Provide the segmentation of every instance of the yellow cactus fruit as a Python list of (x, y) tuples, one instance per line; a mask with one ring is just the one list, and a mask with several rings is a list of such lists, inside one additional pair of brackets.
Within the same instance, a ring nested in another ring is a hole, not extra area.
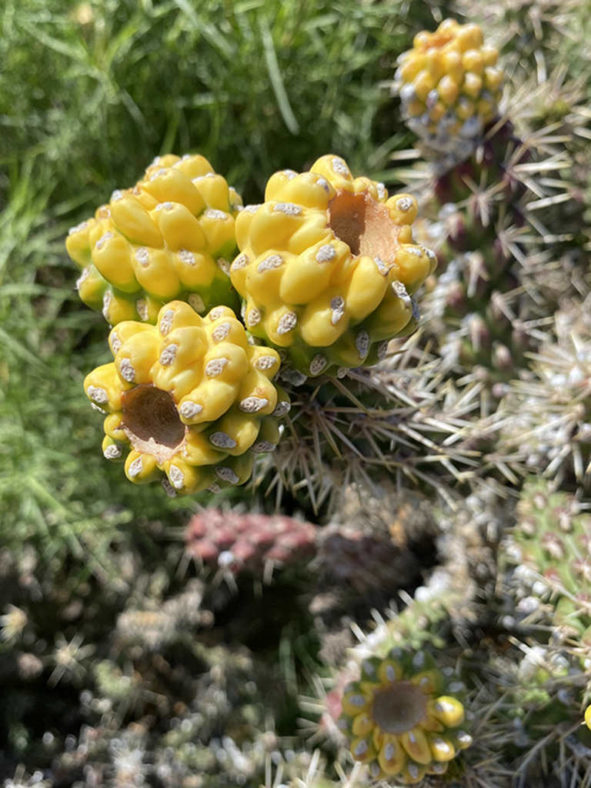
[(169, 491), (188, 493), (243, 483), (250, 477), (255, 454), (273, 450), (280, 437), (276, 420), (290, 409), (286, 392), (276, 389), (272, 381), (280, 366), (279, 354), (273, 349), (250, 343), (243, 326), (229, 307), (218, 306), (201, 318), (187, 302), (173, 301), (160, 308), (155, 325), (126, 320), (111, 329), (108, 341), (115, 360), (97, 368), (86, 377), (83, 387), (93, 406), (105, 414), (103, 452), (107, 459), (124, 460), (126, 477), (137, 483), (161, 478)]
[(493, 46), (483, 44), (482, 30), (475, 24), (462, 25), (452, 19), (445, 19), (434, 32), (424, 31), (415, 36), (413, 49), (401, 54), (393, 85), (393, 91), (401, 97), (403, 115), (409, 127), (423, 140), (427, 147), (440, 154), (447, 154), (458, 160), (468, 154), (482, 135), (485, 126), (496, 117), (502, 92), (503, 72), (496, 67), (498, 52)]
[(348, 740), (350, 752), (355, 760), (366, 763), (372, 779), (396, 778), (397, 784), (417, 784), (427, 775), (441, 775), (447, 770), (448, 764), (461, 750), (469, 746), (472, 740), (464, 728), (464, 707), (456, 695), (464, 691), (464, 686), (450, 669), (439, 670), (431, 656), (423, 651), (410, 654), (394, 648), (384, 659), (372, 657), (363, 661), (359, 680), (345, 686), (341, 702), (341, 715), (337, 724)]
[(242, 204), (240, 197), (201, 155), (167, 156), (156, 158), (134, 188), (114, 191), (108, 205), (99, 207), (94, 217), (71, 229), (66, 242), (67, 253), (82, 270), (77, 289), (82, 300), (93, 309), (102, 309), (105, 318), (112, 326), (128, 319), (154, 323), (162, 305), (173, 298), (188, 301), (201, 315), (220, 303), (236, 308), (239, 302), (228, 277), (230, 263), (236, 252), (235, 219)]
[(411, 296), (435, 267), (435, 254), (412, 241), (412, 225), (417, 213), (417, 201), (407, 193), (389, 197), (384, 186), (365, 177), (354, 178), (343, 158), (328, 154), (317, 160), (308, 172), (283, 171), (274, 174), (267, 183), (264, 204), (246, 207), (235, 220), (239, 253), (230, 267), (231, 282), (244, 300), (243, 319), (250, 333), (281, 350), (299, 375), (313, 376), (374, 363), (393, 337), (411, 331), (415, 324), (416, 310)]

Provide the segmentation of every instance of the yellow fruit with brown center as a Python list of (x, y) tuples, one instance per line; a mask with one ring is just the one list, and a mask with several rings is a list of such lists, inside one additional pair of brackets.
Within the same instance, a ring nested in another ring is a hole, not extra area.
[(440, 670), (431, 656), (422, 651), (411, 654), (394, 649), (386, 658), (371, 657), (363, 662), (360, 679), (345, 687), (341, 702), (342, 712), (338, 722), (339, 727), (349, 740), (350, 751), (354, 759), (367, 764), (371, 777), (375, 779), (395, 778), (397, 782), (407, 785), (420, 783), (426, 775), (441, 775), (445, 773), (449, 763), (459, 752), (471, 744), (472, 739), (463, 726), (465, 714), (463, 705), (456, 696), (464, 690), (464, 686), (452, 672)]
[(264, 204), (246, 207), (236, 219), (236, 235), (240, 253), (231, 264), (231, 282), (244, 300), (243, 316), (247, 329), (255, 336), (283, 350), (291, 365), (304, 374), (313, 376), (342, 367), (355, 367), (374, 363), (392, 338), (413, 329), (415, 308), (411, 296), (435, 267), (435, 254), (412, 240), (412, 224), (417, 212), (416, 200), (406, 193), (389, 196), (384, 186), (365, 177), (354, 178), (343, 158), (330, 154), (318, 159), (308, 172), (279, 171), (268, 180)]
[(275, 350), (250, 344), (243, 326), (228, 307), (219, 306), (202, 318), (185, 302), (176, 301), (161, 307), (156, 326), (127, 320), (113, 328), (108, 339), (115, 361), (98, 367), (85, 378), (84, 390), (94, 406), (105, 413), (103, 452), (108, 459), (125, 459), (125, 473), (132, 482), (142, 482), (164, 477), (171, 490), (188, 493), (218, 486), (242, 484), (249, 478), (256, 453), (274, 450), (279, 437), (276, 418), (289, 410), (288, 398), (270, 382), (280, 368), (279, 356)]
[(175, 156), (167, 155), (156, 159), (133, 189), (113, 191), (110, 202), (97, 210), (94, 217), (71, 229), (66, 242), (67, 253), (82, 270), (78, 283), (79, 296), (90, 307), (101, 310), (111, 326), (129, 319), (153, 323), (162, 305), (173, 298), (183, 298), (202, 314), (220, 303), (235, 307), (238, 302), (228, 277), (229, 264), (236, 252), (235, 218), (242, 203), (241, 198), (201, 155)]

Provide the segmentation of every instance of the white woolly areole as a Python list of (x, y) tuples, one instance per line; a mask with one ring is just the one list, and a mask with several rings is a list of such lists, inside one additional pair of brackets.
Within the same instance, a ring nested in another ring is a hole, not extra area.
[(361, 331), (357, 336), (355, 340), (355, 345), (358, 351), (360, 358), (363, 359), (367, 356), (369, 351), (370, 341), (369, 334), (365, 331)]
[(185, 483), (185, 479), (183, 471), (175, 465), (170, 465), (168, 472), (168, 477), (171, 483), (176, 490), (182, 489)]
[(261, 314), (259, 310), (254, 308), (247, 313), (246, 320), (248, 327), (255, 327), (261, 320)]
[(336, 325), (344, 315), (345, 303), (344, 297), (338, 296), (332, 298), (330, 303), (331, 311), (331, 324)]
[(205, 372), (208, 377), (216, 377), (220, 375), (229, 362), (228, 358), (220, 358), (216, 359), (213, 359), (208, 362), (205, 367)]
[(296, 327), (298, 318), (294, 312), (288, 312), (281, 317), (278, 324), (277, 331), (278, 335), (283, 335), (288, 333)]
[(398, 200), (396, 204), (397, 208), (404, 213), (407, 212), (413, 208), (414, 202), (411, 197), (403, 197)]
[(309, 370), (311, 375), (315, 376), (319, 374), (327, 367), (328, 361), (324, 355), (320, 354), (316, 354), (313, 358), (310, 363)]
[(165, 336), (171, 331), (172, 324), (174, 317), (174, 310), (168, 309), (163, 315), (159, 323), (159, 330), (162, 335)]
[(333, 246), (329, 244), (325, 244), (318, 249), (315, 256), (316, 261), (321, 263), (328, 262), (332, 260), (336, 257), (336, 251)]
[(139, 247), (136, 251), (134, 256), (137, 262), (143, 267), (147, 267), (149, 263), (149, 253), (148, 249), (144, 247)]
[(130, 465), (128, 469), (128, 474), (131, 478), (135, 478), (143, 471), (143, 466), (142, 457), (140, 456), (135, 459)]
[(231, 270), (239, 270), (247, 266), (249, 262), (249, 260), (246, 254), (243, 253), (236, 257), (231, 266)]
[(196, 259), (194, 253), (188, 250), (184, 249), (180, 249), (177, 253), (178, 258), (183, 264), (191, 266), (196, 266)]
[(269, 403), (268, 399), (254, 396), (250, 396), (241, 400), (239, 407), (243, 412), (250, 413), (254, 413), (259, 411), (265, 408)]
[(209, 208), (204, 211), (204, 215), (208, 218), (219, 220), (224, 220), (229, 218), (229, 215), (223, 211), (216, 209)]
[(221, 431), (213, 432), (209, 437), (210, 441), (215, 447), (225, 449), (231, 449), (236, 448), (237, 442), (227, 434)]
[(291, 404), (287, 400), (283, 400), (278, 402), (276, 407), (273, 413), (274, 416), (280, 418), (284, 416), (289, 412), (291, 408)]
[(258, 358), (256, 362), (256, 367), (261, 370), (265, 371), (270, 369), (277, 364), (277, 359), (273, 356), (269, 355), (265, 355)]
[(262, 272), (279, 268), (284, 262), (282, 257), (278, 254), (274, 254), (269, 256), (259, 263), (257, 267), (257, 271), (262, 273)]
[(214, 322), (214, 321), (218, 319), (224, 315), (224, 309), (221, 307), (216, 307), (210, 311), (209, 316), (210, 321)]
[(129, 358), (123, 358), (119, 363), (119, 373), (123, 379), (130, 383), (134, 382), (136, 373), (132, 363)]
[(193, 401), (187, 400), (180, 406), (179, 411), (183, 418), (192, 418), (200, 414), (203, 410), (203, 406)]
[(333, 171), (336, 173), (345, 177), (350, 177), (350, 171), (348, 167), (342, 158), (334, 157), (331, 162)]
[(276, 449), (276, 445), (268, 441), (257, 441), (252, 447), (252, 452), (257, 453), (265, 453), (274, 451)]
[(212, 337), (215, 342), (219, 342), (226, 339), (231, 329), (231, 323), (227, 321), (218, 325), (212, 332)]
[(90, 385), (87, 389), (87, 394), (89, 398), (98, 404), (108, 404), (108, 395), (106, 389), (98, 386)]
[(239, 483), (239, 478), (235, 472), (230, 468), (226, 466), (222, 466), (220, 467), (216, 467), (215, 474), (222, 480), (235, 485)]
[(280, 212), (288, 216), (299, 216), (302, 212), (302, 208), (294, 203), (286, 202), (279, 202), (274, 205), (273, 210), (275, 212)]
[(200, 295), (196, 293), (191, 293), (188, 298), (188, 302), (192, 307), (195, 311), (200, 312), (204, 311), (205, 307), (205, 303)]
[(77, 233), (82, 231), (87, 228), (87, 227), (89, 223), (88, 221), (83, 221), (77, 225), (70, 228), (68, 232), (69, 236)]
[(138, 299), (135, 303), (136, 310), (142, 321), (147, 321), (149, 317), (148, 305), (145, 299)]
[(112, 350), (115, 354), (119, 351), (122, 346), (122, 342), (116, 332), (113, 330), (110, 336), (110, 342)]
[(173, 364), (175, 360), (177, 351), (178, 349), (178, 345), (173, 343), (165, 347), (162, 351), (159, 358), (160, 364), (164, 366), (169, 366)]
[(102, 249), (107, 241), (114, 237), (113, 232), (107, 231), (98, 239), (95, 245), (95, 249), (100, 250)]
[(107, 446), (104, 450), (103, 454), (106, 459), (112, 460), (120, 458), (122, 453), (120, 448), (116, 444), (112, 444)]

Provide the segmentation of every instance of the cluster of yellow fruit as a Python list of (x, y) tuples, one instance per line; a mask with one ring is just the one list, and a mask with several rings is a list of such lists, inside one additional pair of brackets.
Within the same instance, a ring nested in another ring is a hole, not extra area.
[(227, 269), (236, 252), (234, 220), (242, 203), (241, 198), (201, 155), (167, 155), (156, 159), (147, 169), (142, 179), (132, 189), (114, 191), (109, 203), (98, 208), (94, 217), (71, 229), (66, 242), (67, 253), (83, 269), (77, 284), (80, 297), (91, 308), (102, 309), (106, 319), (112, 326), (126, 319), (154, 322), (161, 306), (171, 299), (182, 297), (202, 313), (219, 304), (238, 305), (227, 276)]
[(498, 58), (498, 49), (484, 44), (481, 28), (474, 24), (461, 25), (453, 19), (445, 19), (434, 32), (423, 31), (415, 36), (412, 49), (401, 55), (395, 76), (394, 89), (400, 96), (403, 113), (409, 126), (431, 149), (444, 153), (452, 153), (459, 148), (465, 150), (480, 137), (484, 128), (497, 114), (502, 89), (503, 73), (496, 65)]
[(367, 764), (372, 779), (396, 778), (397, 782), (404, 784), (417, 784), (427, 775), (441, 775), (445, 773), (451, 760), (472, 743), (472, 738), (462, 726), (465, 715), (463, 705), (456, 696), (464, 691), (464, 686), (452, 670), (439, 670), (430, 655), (422, 651), (411, 654), (394, 649), (385, 659), (374, 657), (363, 661), (360, 679), (345, 688), (341, 703), (342, 711), (338, 724), (350, 743), (350, 751), (354, 759)]
[(279, 355), (271, 348), (249, 344), (245, 329), (229, 307), (217, 306), (202, 318), (186, 302), (176, 301), (161, 308), (156, 326), (125, 320), (110, 331), (109, 342), (115, 361), (97, 368), (86, 377), (84, 385), (86, 394), (95, 406), (105, 412), (103, 452), (108, 459), (119, 460), (130, 447), (125, 460), (125, 473), (132, 482), (146, 482), (165, 473), (170, 490), (186, 493), (200, 491), (213, 485), (242, 484), (250, 475), (255, 453), (273, 450), (279, 438), (278, 426), (273, 415), (283, 415), (290, 406), (286, 396), (270, 380), (279, 369)]
[[(68, 254), (83, 269), (78, 286), (83, 301), (102, 312), (113, 327), (109, 341), (116, 360), (93, 371), (85, 380), (85, 390), (93, 405), (106, 412), (103, 452), (108, 459), (119, 459), (130, 446), (124, 466), (127, 477), (136, 483), (160, 477), (171, 490), (192, 492), (225, 484), (240, 484), (250, 476), (254, 452), (272, 450), (280, 437), (275, 418), (289, 410), (289, 396), (271, 382), (283, 361), (288, 381), (376, 363), (392, 338), (410, 332), (417, 321), (413, 294), (435, 267), (435, 254), (413, 241), (411, 225), (417, 214), (416, 199), (404, 193), (389, 197), (384, 186), (365, 177), (353, 178), (345, 161), (336, 155), (323, 156), (306, 172), (280, 171), (269, 180), (263, 205), (241, 208), (241, 199), (201, 155), (159, 157), (135, 188), (114, 193), (108, 206), (99, 207), (95, 217), (72, 230), (67, 241)], [(233, 311), (242, 302), (241, 324)]]
[(389, 197), (384, 186), (365, 177), (353, 178), (346, 162), (338, 156), (326, 155), (316, 161), (308, 172), (281, 171), (273, 175), (267, 184), (264, 204), (242, 210), (235, 223), (240, 254), (232, 263), (230, 276), (234, 286), (244, 300), (244, 319), (249, 332), (274, 346), (286, 349), (292, 366), (307, 376), (316, 376), (335, 367), (349, 368), (375, 363), (386, 350), (389, 340), (414, 327), (412, 295), (436, 266), (435, 253), (413, 242), (411, 225), (417, 214), (417, 201), (406, 193)]

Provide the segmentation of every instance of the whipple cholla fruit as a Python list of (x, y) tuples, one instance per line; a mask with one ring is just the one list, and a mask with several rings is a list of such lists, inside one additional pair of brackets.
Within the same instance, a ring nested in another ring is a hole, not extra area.
[(257, 513), (242, 513), (212, 509), (207, 509), (191, 518), (185, 533), (186, 548), (189, 554), (209, 565), (219, 566), (236, 574), (245, 571), (262, 571), (267, 564), (282, 565), (310, 558), (316, 553), (316, 529), (312, 524), (282, 515), (269, 516)]
[(417, 312), (411, 296), (435, 268), (435, 253), (413, 242), (411, 227), (417, 213), (417, 201), (407, 193), (390, 196), (384, 186), (365, 177), (353, 178), (345, 160), (332, 154), (317, 159), (309, 172), (299, 173), (289, 170), (277, 172), (268, 181), (263, 205), (246, 206), (235, 221), (239, 254), (231, 265), (231, 281), (244, 300), (243, 317), (250, 333), (285, 351), (286, 360), (302, 374), (311, 376), (375, 363), (392, 338), (412, 331)]
[(134, 188), (114, 191), (109, 203), (98, 208), (94, 217), (71, 229), (66, 244), (68, 255), (83, 269), (78, 284), (79, 296), (89, 307), (102, 310), (106, 320), (113, 325), (125, 320), (140, 320), (154, 324), (161, 306), (175, 297), (187, 300), (201, 314), (222, 303), (236, 308), (238, 302), (228, 277), (229, 264), (236, 251), (234, 220), (242, 203), (241, 198), (201, 155), (167, 155), (156, 158)]
[(174, 301), (160, 309), (157, 327), (128, 320), (113, 328), (108, 338), (115, 362), (99, 366), (85, 378), (84, 389), (93, 405), (105, 413), (103, 452), (108, 459), (119, 460), (126, 451), (125, 472), (130, 481), (143, 482), (166, 476), (170, 490), (186, 493), (220, 486), (241, 484), (249, 478), (256, 453), (274, 450), (279, 438), (275, 416), (284, 414), (290, 408), (285, 394), (279, 392), (270, 381), (280, 368), (279, 356), (275, 350), (249, 343), (243, 326), (228, 307), (218, 306), (202, 318), (186, 302)]
[(351, 753), (354, 759), (368, 764), (370, 776), (374, 779), (395, 778), (397, 782), (407, 785), (420, 783), (427, 774), (442, 775), (447, 771), (449, 761), (473, 742), (463, 726), (465, 714), (463, 705), (456, 696), (466, 689), (452, 670), (439, 670), (434, 659), (426, 651), (408, 652), (395, 648), (384, 658), (372, 657), (362, 662), (360, 679), (344, 687), (341, 703), (342, 711), (337, 725), (349, 740)]
[(483, 44), (482, 30), (475, 24), (461, 25), (453, 19), (445, 19), (434, 32), (422, 31), (415, 36), (412, 49), (401, 55), (393, 86), (394, 91), (400, 95), (403, 116), (410, 127), (428, 147), (451, 160), (464, 158), (480, 137), (487, 123), (495, 117), (502, 88), (503, 72), (496, 67), (498, 52), (494, 47)]

